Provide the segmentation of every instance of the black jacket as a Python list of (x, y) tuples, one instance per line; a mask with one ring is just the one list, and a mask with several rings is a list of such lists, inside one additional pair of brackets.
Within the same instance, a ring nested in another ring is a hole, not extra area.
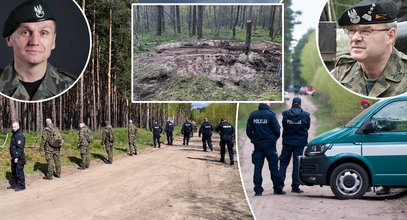
[(259, 104), (258, 110), (251, 113), (247, 122), (246, 133), (255, 147), (275, 147), (277, 139), (280, 137), (280, 126), (278, 122), (274, 112), (270, 110), (269, 106), (265, 104)]
[(174, 128), (174, 126), (172, 122), (171, 121), (167, 121), (165, 127), (165, 129), (166, 133), (170, 133), (173, 132)]
[(183, 134), (186, 133), (191, 133), (193, 130), (193, 125), (189, 122), (185, 122), (182, 127), (181, 133)]
[(160, 124), (154, 124), (150, 129), (153, 133), (153, 135), (157, 137), (158, 135), (159, 137), (162, 132), (162, 128)]
[(222, 141), (231, 141), (233, 140), (234, 130), (233, 126), (229, 123), (227, 122), (223, 122), (218, 125), (216, 129), (216, 132), (220, 132), (220, 137)]
[(205, 122), (200, 126), (199, 133), (199, 137), (202, 134), (206, 136), (211, 136), (213, 131), (213, 127), (209, 122)]
[(293, 106), (291, 109), (287, 110), (282, 113), (283, 117), (282, 123), (283, 127), (283, 145), (289, 145), (302, 147), (307, 145), (308, 135), (308, 131), (310, 127), (310, 114), (304, 111), (298, 106)]
[(14, 132), (13, 130), (13, 133), (10, 145), (10, 154), (12, 159), (18, 158), (20, 160), (25, 160), (24, 148), (25, 144), (25, 138), (21, 130), (21, 129), (18, 130)]

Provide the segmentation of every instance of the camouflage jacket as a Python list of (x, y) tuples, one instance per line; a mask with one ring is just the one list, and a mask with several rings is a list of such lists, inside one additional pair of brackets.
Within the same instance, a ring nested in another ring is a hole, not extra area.
[(89, 145), (88, 138), (89, 132), (89, 128), (86, 126), (85, 126), (81, 128), (78, 133), (78, 141), (79, 139), (78, 144), (81, 146), (85, 146)]
[(40, 149), (44, 150), (45, 152), (49, 152), (53, 149), (50, 144), (49, 142), (53, 134), (53, 130), (54, 126), (53, 124), (48, 124), (44, 129), (42, 133), (42, 137), (41, 142)]
[(333, 73), (334, 78), (338, 80), (343, 85), (353, 91), (360, 94), (372, 97), (389, 97), (402, 94), (407, 92), (407, 56), (393, 47), (392, 53), (384, 69), (371, 90), (369, 94), (367, 94), (366, 84), (363, 70), (361, 67), (360, 63), (354, 60), (348, 55), (343, 56), (337, 61), (335, 69)]
[(61, 93), (70, 87), (75, 81), (76, 77), (70, 74), (55, 68), (50, 64), (48, 62), (47, 70), (44, 78), (31, 100), (30, 97), (25, 88), (19, 80), (13, 67), (13, 62), (12, 64), (7, 65), (4, 70), (0, 70), (0, 92), (7, 96), (21, 100), (30, 101), (41, 100), (53, 97)]
[[(113, 143), (114, 141), (114, 131), (112, 126), (111, 125), (107, 125), (104, 129), (102, 135), (102, 143), (106, 145), (108, 143)], [(112, 139), (110, 138), (111, 136), (112, 138)]]
[(132, 136), (136, 136), (137, 132), (137, 129), (135, 125), (133, 124), (129, 124), (128, 127), (128, 137)]

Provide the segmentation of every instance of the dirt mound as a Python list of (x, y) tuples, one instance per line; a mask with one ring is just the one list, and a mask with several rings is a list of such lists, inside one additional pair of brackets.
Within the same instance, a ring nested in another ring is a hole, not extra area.
[[(251, 52), (246, 56), (244, 42), (221, 40), (206, 40), (202, 41), (182, 42), (169, 43), (156, 47), (153, 53), (145, 54), (134, 60), (134, 100), (232, 100), (262, 100), (270, 98), (270, 92), (279, 92), (278, 100), (281, 99), (281, 57), (281, 45), (273, 43), (262, 43), (252, 42), (251, 47)], [(194, 87), (200, 88), (191, 96)], [(199, 85), (205, 81), (205, 86)]]

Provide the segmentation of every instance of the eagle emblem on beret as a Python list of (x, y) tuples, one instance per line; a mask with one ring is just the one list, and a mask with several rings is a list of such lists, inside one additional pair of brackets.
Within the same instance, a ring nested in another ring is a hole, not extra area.
[(348, 11), (348, 15), (350, 19), (350, 22), (354, 24), (356, 24), (360, 22), (360, 15), (359, 17), (355, 9), (353, 9)]
[(37, 5), (39, 6), (34, 6), (34, 10), (36, 14), (37, 17), (39, 18), (43, 18), (45, 14), (43, 9), (41, 5)]

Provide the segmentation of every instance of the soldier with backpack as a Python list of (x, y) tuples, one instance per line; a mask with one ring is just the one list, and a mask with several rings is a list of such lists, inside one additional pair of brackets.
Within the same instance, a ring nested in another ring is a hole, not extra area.
[(105, 147), (106, 151), (108, 155), (108, 159), (106, 163), (108, 164), (112, 164), (113, 160), (113, 150), (114, 136), (115, 136), (113, 128), (107, 120), (105, 123), (105, 127), (102, 134), (102, 142)]
[(87, 127), (85, 123), (81, 122), (79, 125), (80, 129), (78, 135), (78, 148), (80, 148), (81, 156), (82, 161), (80, 167), (77, 169), (82, 170), (84, 170), (88, 168), (89, 168), (90, 161), (89, 158), (89, 145), (92, 139), (92, 135), (91, 130)]
[(46, 126), (42, 134), (42, 139), (40, 149), (43, 149), (45, 153), (45, 158), (47, 162), (47, 170), (46, 175), (42, 178), (48, 180), (52, 180), (53, 176), (60, 178), (61, 176), (60, 150), (62, 145), (62, 140), (63, 142), (62, 136), (58, 128), (54, 126), (51, 119), (47, 118), (46, 121)]

